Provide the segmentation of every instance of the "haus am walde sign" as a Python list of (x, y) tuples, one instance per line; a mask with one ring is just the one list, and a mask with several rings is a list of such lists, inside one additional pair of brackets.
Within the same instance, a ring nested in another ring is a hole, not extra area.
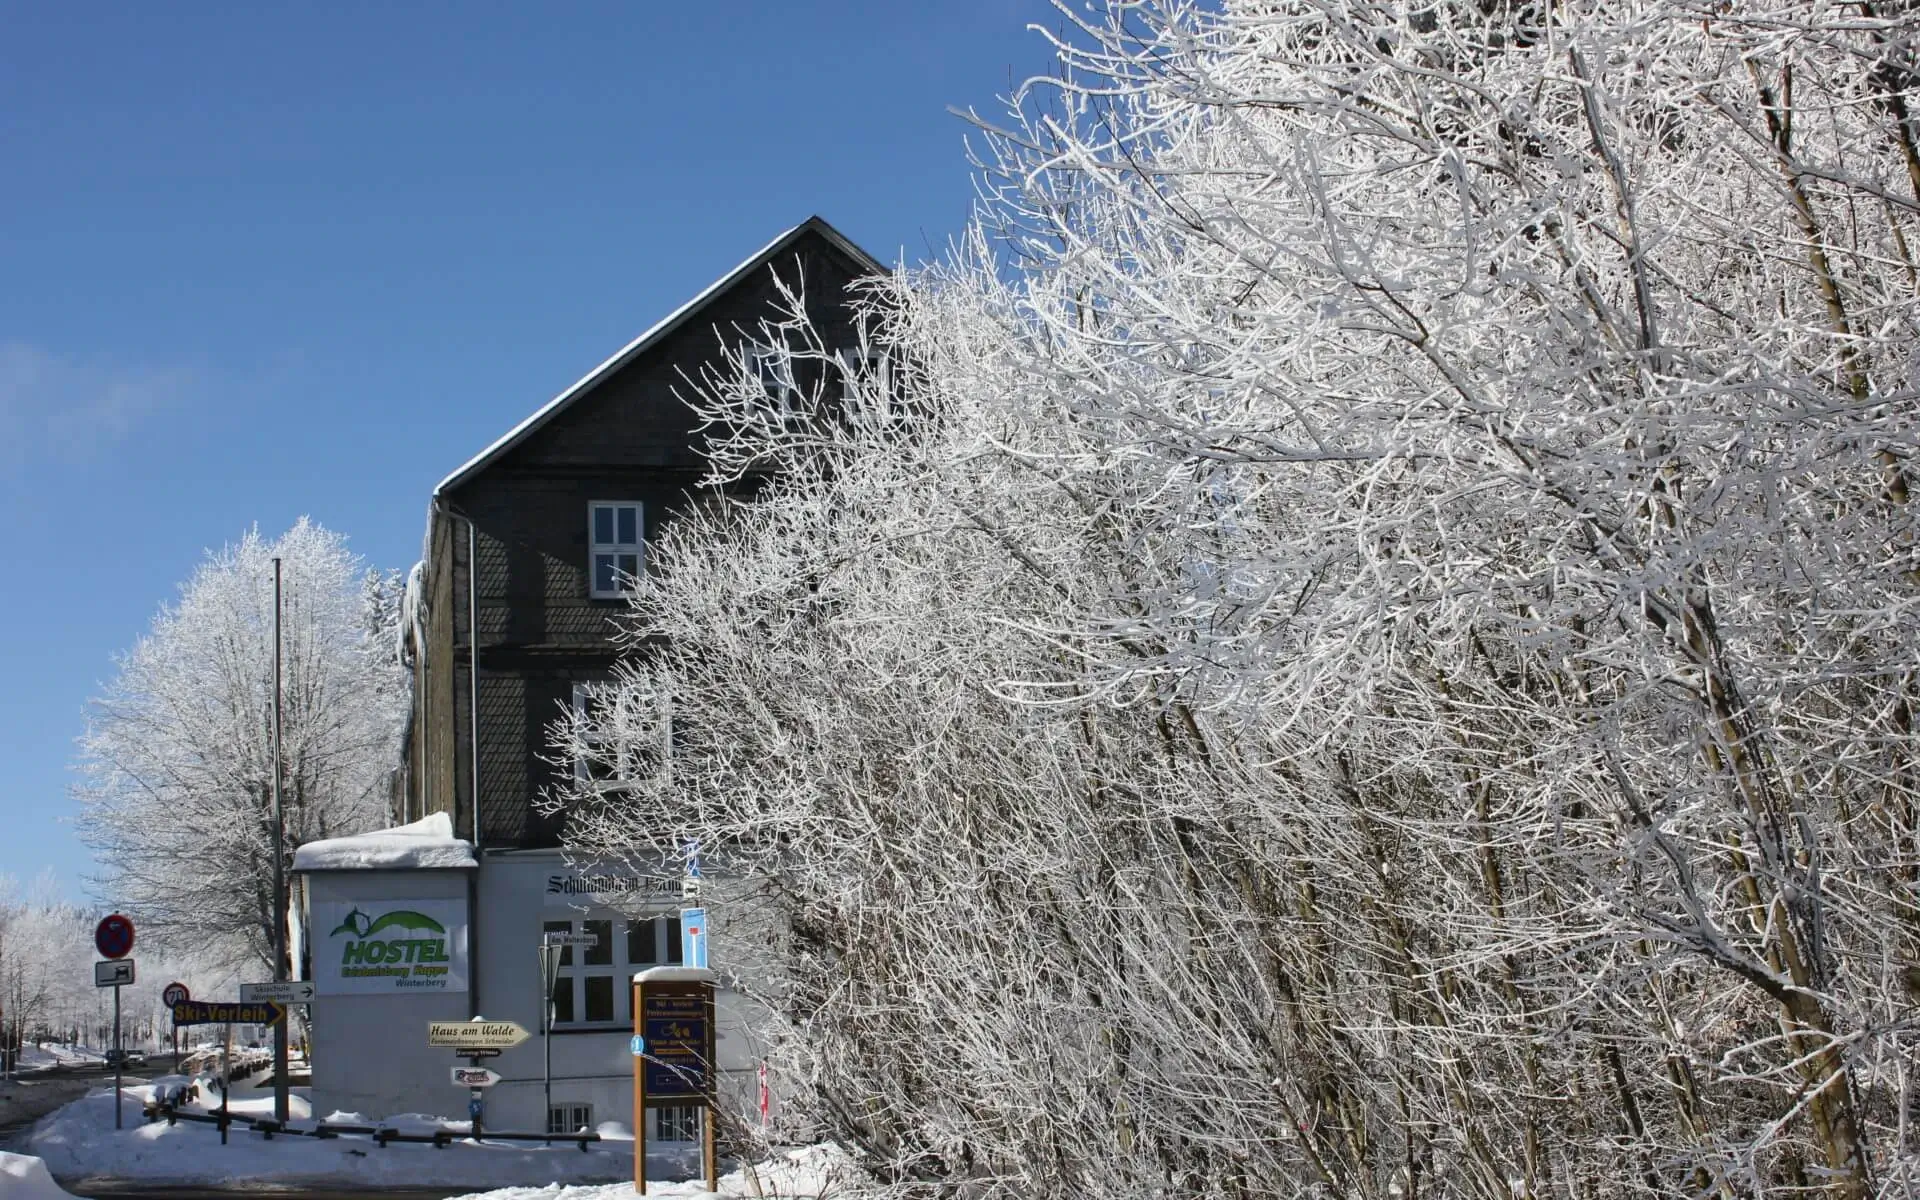
[(435, 1021), (429, 1023), (428, 1036), (429, 1045), (434, 1047), (477, 1048), (511, 1048), (527, 1040), (531, 1036), (525, 1028), (512, 1021), (482, 1021)]
[(315, 903), (311, 910), (313, 991), (319, 995), (404, 994), (418, 992), (464, 992), (468, 990), (468, 926), (466, 901), (443, 899), (406, 899), (385, 902), (364, 900)]
[(234, 1024), (275, 1025), (285, 1019), (286, 1007), (274, 1002), (238, 1003), (185, 1000), (171, 1006), (174, 1025), (213, 1024)]

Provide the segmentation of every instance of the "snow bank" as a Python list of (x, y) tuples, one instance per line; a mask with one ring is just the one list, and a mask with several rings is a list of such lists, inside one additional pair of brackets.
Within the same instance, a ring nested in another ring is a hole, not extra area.
[(43, 1161), (39, 1158), (0, 1151), (0, 1200), (72, 1200), (71, 1196), (55, 1183)]
[[(793, 1150), (774, 1159), (720, 1176), (718, 1193), (705, 1190), (704, 1179), (665, 1181), (649, 1171), (647, 1196), (675, 1197), (690, 1200), (703, 1197), (769, 1196), (790, 1200), (811, 1200), (842, 1195), (849, 1173), (843, 1153), (831, 1146), (814, 1146)], [(508, 1187), (451, 1198), (455, 1200), (637, 1200), (630, 1180), (621, 1183), (596, 1186), (569, 1186), (554, 1184), (538, 1187)]]
[(292, 868), (297, 871), (426, 868), (471, 868), (477, 866), (470, 842), (454, 837), (451, 818), (445, 813), (435, 813), (412, 823), (359, 835), (310, 842), (297, 848)]
[[(234, 1125), (224, 1146), (214, 1125), (183, 1121), (176, 1125), (142, 1122), (141, 1109), (150, 1088), (126, 1087), (128, 1127), (114, 1130), (112, 1089), (100, 1089), (42, 1119), (25, 1140), (24, 1149), (42, 1159), (54, 1179), (85, 1192), (90, 1182), (172, 1187), (233, 1186), (235, 1180), (270, 1181), (275, 1188), (341, 1191), (397, 1188), (482, 1189), (504, 1185), (599, 1184), (632, 1180), (632, 1140), (598, 1142), (583, 1153), (575, 1143), (514, 1143), (457, 1141), (446, 1147), (396, 1143), (380, 1148), (369, 1137), (348, 1135), (327, 1139), (281, 1135), (270, 1140), (242, 1125)], [(649, 1174), (681, 1179), (697, 1171), (697, 1152), (649, 1153)], [(232, 1106), (235, 1115), (266, 1116), (271, 1110), (271, 1093), (244, 1094), (237, 1087)], [(409, 1113), (380, 1125), (421, 1129), (433, 1124), (464, 1132), (463, 1124)], [(298, 1096), (292, 1108), (296, 1126), (308, 1123), (306, 1097)], [(190, 1107), (203, 1112), (218, 1106), (218, 1097), (204, 1094)], [(0, 1191), (0, 1200), (42, 1200), (38, 1198)]]

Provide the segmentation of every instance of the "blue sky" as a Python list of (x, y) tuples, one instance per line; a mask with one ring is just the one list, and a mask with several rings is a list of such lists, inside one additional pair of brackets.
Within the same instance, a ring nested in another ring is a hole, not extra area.
[(428, 493), (441, 477), (634, 335), (788, 226), (817, 211), (883, 260), (923, 260), (963, 226), (972, 192), (956, 105), (993, 114), (1010, 81), (1045, 69), (1049, 54), (1028, 22), (1056, 23), (1041, 0), (943, 0), (939, 3), (737, 1), (733, 3), (73, 6), (0, 3), (0, 163), (0, 558), (10, 585), (0, 589), (0, 873), (27, 879), (48, 867), (75, 899), (93, 865), (68, 824), (70, 768), (87, 701), (204, 553), (255, 524), (276, 533), (304, 514), (345, 533), (370, 564), (406, 568), (418, 555)]

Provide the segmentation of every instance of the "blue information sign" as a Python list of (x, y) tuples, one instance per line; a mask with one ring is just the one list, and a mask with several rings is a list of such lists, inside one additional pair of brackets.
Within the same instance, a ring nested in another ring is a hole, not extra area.
[(706, 994), (696, 990), (655, 991), (660, 985), (647, 987), (644, 997), (643, 1020), (644, 1035), (635, 1035), (645, 1048), (644, 1085), (649, 1104), (675, 1098), (704, 1098), (710, 1089), (707, 1055), (712, 1041), (709, 1036), (709, 1009)]

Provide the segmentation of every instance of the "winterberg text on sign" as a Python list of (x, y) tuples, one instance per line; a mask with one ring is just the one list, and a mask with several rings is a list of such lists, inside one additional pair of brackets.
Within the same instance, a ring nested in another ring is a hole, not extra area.
[(237, 1024), (274, 1025), (282, 1021), (287, 1012), (281, 1004), (270, 1002), (238, 1003), (185, 1000), (172, 1006), (174, 1025), (209, 1024)]
[(502, 1048), (515, 1046), (528, 1039), (530, 1032), (512, 1021), (444, 1021), (429, 1023), (429, 1045), (439, 1047), (455, 1047)]

